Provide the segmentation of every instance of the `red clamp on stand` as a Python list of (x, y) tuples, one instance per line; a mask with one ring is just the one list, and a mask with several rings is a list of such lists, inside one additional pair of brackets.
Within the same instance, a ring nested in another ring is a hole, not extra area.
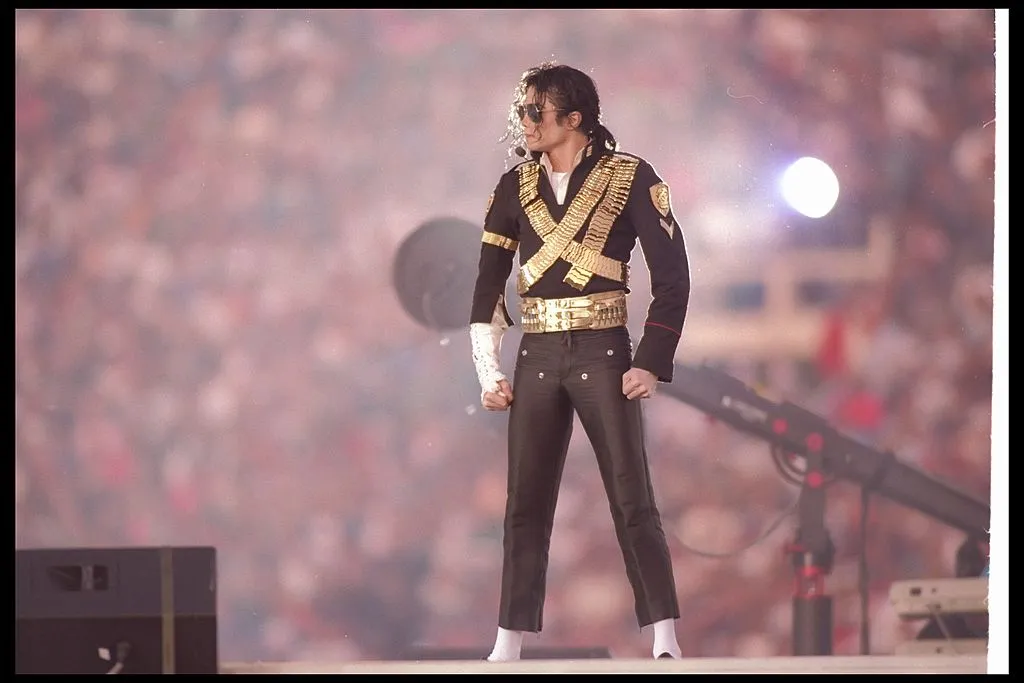
[(819, 434), (811, 434), (807, 439), (806, 465), (798, 506), (799, 522), (795, 541), (786, 545), (785, 551), (791, 558), (794, 571), (794, 591), (792, 600), (793, 654), (797, 656), (823, 656), (832, 654), (832, 629), (833, 621), (832, 598), (825, 593), (825, 577), (832, 572), (835, 549), (824, 523), (826, 503), (822, 450), (823, 440)]

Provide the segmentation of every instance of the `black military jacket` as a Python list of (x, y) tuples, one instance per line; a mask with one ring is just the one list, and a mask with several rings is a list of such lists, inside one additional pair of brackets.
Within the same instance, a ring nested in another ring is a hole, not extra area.
[(572, 170), (564, 203), (559, 205), (543, 165), (534, 160), (524, 161), (501, 176), (487, 206), (470, 322), (492, 322), (497, 311), (511, 325), (503, 297), (517, 250), (520, 268), (516, 284), (521, 297), (564, 298), (628, 288), (628, 262), (638, 240), (651, 275), (651, 301), (642, 334), (634, 354), (633, 365), (651, 371), (664, 383), (672, 380), (675, 355), (687, 311), (690, 288), (689, 264), (683, 235), (672, 211), (668, 187), (647, 161), (635, 155), (610, 150), (593, 143), (584, 150), (580, 163)]

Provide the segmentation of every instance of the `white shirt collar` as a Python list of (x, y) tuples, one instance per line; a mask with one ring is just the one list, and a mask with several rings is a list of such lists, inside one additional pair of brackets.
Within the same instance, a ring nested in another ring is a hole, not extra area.
[[(541, 156), (539, 162), (546, 170), (549, 176), (554, 172), (548, 155), (545, 151)], [(581, 162), (585, 153), (591, 144), (589, 141), (587, 145), (580, 149), (574, 159), (570, 172)]]

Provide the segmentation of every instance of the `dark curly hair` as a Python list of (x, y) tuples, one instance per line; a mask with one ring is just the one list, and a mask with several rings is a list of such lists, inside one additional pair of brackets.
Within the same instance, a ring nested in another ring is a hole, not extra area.
[[(538, 104), (542, 106), (550, 101), (558, 110), (558, 121), (570, 112), (578, 111), (582, 116), (580, 129), (597, 144), (604, 144), (609, 150), (617, 150), (618, 146), (614, 136), (601, 122), (600, 98), (594, 80), (587, 74), (575, 68), (550, 61), (532, 67), (523, 73), (514, 91), (514, 98), (509, 110), (507, 129), (500, 141), (509, 143), (509, 156), (516, 155), (522, 156), (525, 149), (522, 124), (516, 108), (525, 103), (527, 89), (534, 87)], [(540, 157), (536, 152), (534, 158)]]

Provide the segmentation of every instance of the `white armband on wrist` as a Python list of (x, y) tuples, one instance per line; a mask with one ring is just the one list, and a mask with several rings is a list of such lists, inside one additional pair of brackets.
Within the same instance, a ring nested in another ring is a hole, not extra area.
[(498, 382), (507, 379), (500, 367), (500, 342), (508, 326), (504, 317), (500, 299), (491, 323), (471, 323), (470, 328), (470, 334), (473, 360), (482, 393), (498, 391), (499, 387)]

